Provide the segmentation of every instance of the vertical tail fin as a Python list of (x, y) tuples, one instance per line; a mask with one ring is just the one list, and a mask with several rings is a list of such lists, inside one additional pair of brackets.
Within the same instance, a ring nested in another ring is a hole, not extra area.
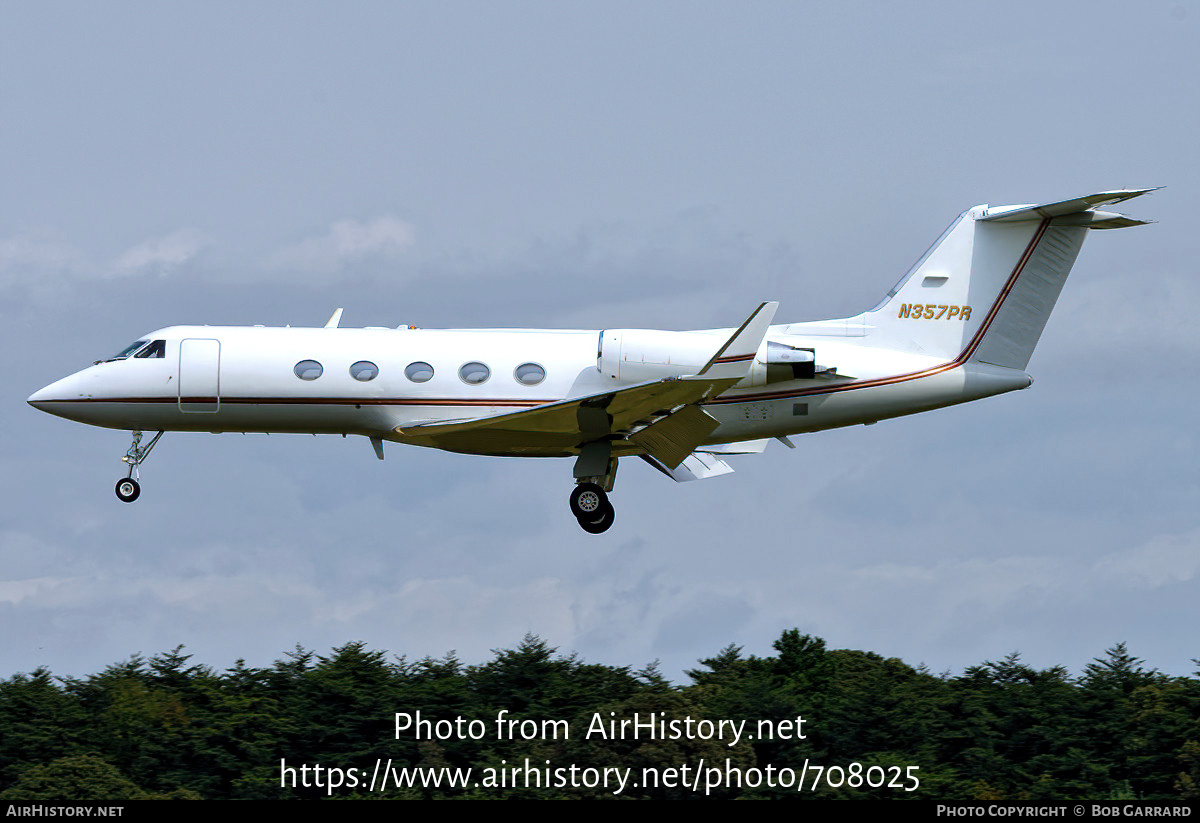
[(877, 307), (861, 317), (874, 336), (878, 335), (890, 347), (961, 361), (970, 359), (1003, 367), (1024, 370), (1089, 229), (1121, 228), (1146, 222), (1096, 210), (1097, 206), (1123, 201), (1153, 189), (1105, 192), (1073, 200), (1035, 206), (975, 207), (962, 214)]

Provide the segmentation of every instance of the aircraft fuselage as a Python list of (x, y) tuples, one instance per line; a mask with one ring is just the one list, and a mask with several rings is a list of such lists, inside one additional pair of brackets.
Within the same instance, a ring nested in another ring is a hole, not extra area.
[[(41, 389), (28, 402), (48, 413), (94, 425), (126, 430), (351, 434), (422, 445), (421, 437), (403, 433), (412, 425), (489, 416), (631, 385), (640, 381), (602, 373), (598, 365), (602, 331), (458, 330), (175, 326), (152, 332), (142, 339), (163, 342), (162, 357), (128, 357), (99, 363)], [(755, 381), (752, 376), (702, 407), (720, 423), (705, 443), (727, 443), (853, 425), (949, 405), (1027, 386), (1030, 379), (1022, 372), (957, 365), (926, 356), (890, 354), (826, 338), (772, 332), (767, 338), (810, 350), (853, 378), (832, 374), (806, 379)], [(497, 444), (478, 453), (529, 456), (569, 456), (576, 449)], [(648, 364), (637, 361), (634, 376), (688, 374), (696, 364)], [(713, 348), (732, 330), (687, 333), (708, 341)]]

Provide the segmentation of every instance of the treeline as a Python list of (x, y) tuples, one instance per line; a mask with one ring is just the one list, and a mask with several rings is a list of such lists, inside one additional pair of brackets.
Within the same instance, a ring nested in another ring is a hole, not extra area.
[[(412, 661), (351, 643), (323, 656), (298, 648), (265, 669), (238, 664), (222, 673), (194, 663), (180, 650), (117, 664), (86, 678), (57, 678), (44, 668), (0, 682), (0, 800), (8, 802), (161, 798), (233, 799), (326, 798), (333, 767), (342, 770), (336, 798), (475, 797), (772, 798), (912, 798), (983, 801), (1033, 801), (1087, 799), (1200, 800), (1200, 680), (1147, 670), (1119, 644), (1074, 677), (1061, 667), (1035, 671), (1016, 656), (975, 666), (958, 676), (939, 675), (873, 653), (826, 649), (822, 640), (793, 631), (782, 634), (771, 657), (745, 656), (731, 645), (689, 673), (690, 685), (674, 686), (653, 665), (639, 670), (586, 663), (531, 636), (482, 665), (465, 665), (453, 655)], [(372, 793), (366, 785), (378, 768), (418, 768), (441, 787), (417, 785)], [(612, 784), (582, 786), (605, 769), (628, 769), (633, 777), (616, 795)], [(686, 784), (702, 764), (725, 775), (698, 795)], [(499, 768), (522, 770), (522, 777), (475, 785)], [(447, 775), (472, 769), (467, 786), (445, 786)], [(654, 786), (638, 778), (648, 772), (661, 778)], [(793, 784), (808, 763), (803, 791)], [(398, 736), (395, 713), (408, 715)], [(649, 734), (647, 719), (666, 734)]]

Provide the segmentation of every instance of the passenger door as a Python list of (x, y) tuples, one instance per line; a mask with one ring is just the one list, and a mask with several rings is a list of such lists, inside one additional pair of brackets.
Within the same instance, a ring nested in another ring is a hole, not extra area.
[(220, 344), (217, 339), (190, 338), (182, 340), (180, 345), (178, 381), (179, 407), (182, 412), (197, 413), (215, 413), (219, 411), (220, 402), (219, 395)]

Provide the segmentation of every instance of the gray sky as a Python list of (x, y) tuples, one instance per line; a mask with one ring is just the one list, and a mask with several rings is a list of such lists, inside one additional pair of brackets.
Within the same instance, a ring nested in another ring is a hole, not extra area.
[[(0, 36), (0, 345), (5, 354), (0, 461), (0, 676), (47, 665), (59, 674), (89, 674), (115, 661), (184, 644), (198, 662), (268, 664), (298, 643), (321, 652), (354, 639), (410, 658), (456, 651), (472, 663), (532, 632), (591, 661), (639, 666), (658, 658), (671, 678), (731, 642), (763, 655), (784, 628), (952, 672), (1018, 650), (1031, 665), (1080, 667), (1120, 640), (1151, 666), (1179, 675), (1195, 671), (1200, 545), (1196, 423), (1200, 236), (1184, 208), (1195, 201), (1200, 104), (1200, 5), (1164, 3), (377, 3), (5, 3)], [(706, 328), (735, 325), (761, 300), (781, 300), (780, 321), (841, 317), (869, 308), (958, 213), (971, 204), (1045, 202), (1117, 187), (1168, 186), (1125, 209), (1158, 225), (1091, 235), (1030, 365), (1031, 390), (915, 417), (796, 438), (798, 447), (735, 459), (733, 476), (677, 486), (635, 460), (621, 466), (615, 528), (599, 538), (582, 533), (567, 510), (570, 462), (479, 458), (390, 446), (384, 463), (358, 438), (168, 434), (143, 469), (143, 497), (128, 507), (112, 495), (129, 435), (52, 418), (26, 406), (25, 396), (156, 328), (176, 323), (320, 325), (341, 305), (346, 325)]]

